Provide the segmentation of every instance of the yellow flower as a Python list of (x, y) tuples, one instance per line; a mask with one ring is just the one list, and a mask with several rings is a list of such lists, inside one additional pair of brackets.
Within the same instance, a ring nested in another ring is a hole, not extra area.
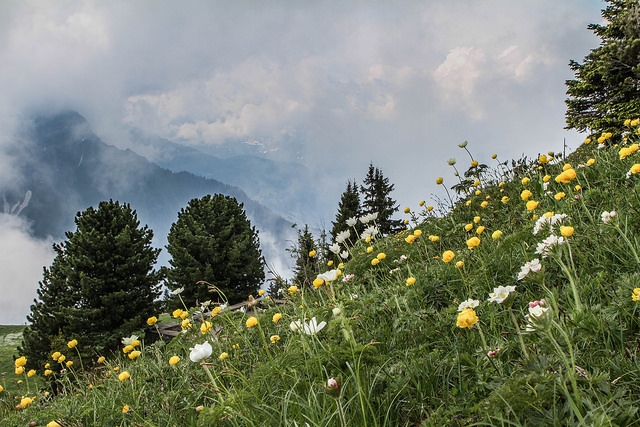
[(559, 201), (559, 200), (563, 199), (566, 195), (567, 194), (563, 192), (559, 192), (554, 195), (554, 197), (555, 199)]
[(122, 412), (124, 414), (128, 413), (130, 410), (130, 406), (127, 404), (126, 403), (123, 407)]
[(278, 335), (272, 335), (270, 338), (271, 343), (275, 343), (280, 340), (280, 336)]
[(471, 167), (477, 167), (478, 165), (478, 161), (474, 160), (471, 163)]
[(294, 285), (288, 288), (288, 292), (290, 295), (294, 295), (298, 290), (298, 287)]
[(635, 163), (630, 169), (630, 171), (632, 174), (636, 174), (640, 173), (640, 165), (639, 163)]
[(122, 371), (118, 376), (118, 378), (121, 382), (126, 380), (130, 378), (130, 373), (127, 371)]
[(469, 249), (472, 249), (478, 246), (480, 243), (481, 242), (479, 238), (474, 236), (466, 241), (466, 243)]
[(422, 235), (422, 231), (423, 230), (418, 229), (414, 230), (413, 235), (417, 237), (420, 237)]
[(168, 363), (172, 366), (177, 364), (180, 360), (180, 357), (176, 355), (175, 355), (170, 358)]
[(584, 144), (586, 145), (590, 143), (591, 142), (591, 138), (587, 138), (584, 140)]
[(272, 322), (276, 324), (281, 320), (282, 316), (282, 314), (280, 313), (275, 313), (272, 318)]
[(26, 357), (24, 356), (18, 357), (20, 358), (15, 359), (14, 363), (15, 367), (22, 367), (26, 365), (27, 361)]
[(476, 187), (480, 185), (480, 181), (476, 179), (473, 184), (474, 187)]
[(416, 282), (416, 278), (414, 277), (410, 277), (405, 280), (406, 286), (411, 286), (415, 284)]
[(29, 397), (22, 397), (20, 403), (21, 408), (25, 408), (29, 406), (29, 405), (33, 403), (33, 399)]
[(53, 372), (52, 370), (48, 369), (47, 368), (44, 372), (44, 376), (50, 376)]
[(412, 244), (416, 238), (416, 236), (412, 234), (409, 234), (405, 239), (405, 240), (407, 243)]
[(476, 230), (476, 232), (478, 235), (483, 233), (483, 232), (485, 229), (485, 227), (483, 226), (479, 226)]
[(579, 185), (576, 185), (574, 188), (574, 191), (579, 191), (583, 188)]
[(630, 125), (633, 127), (637, 126), (640, 122), (640, 119), (636, 118), (636, 119), (631, 120)]
[(529, 190), (526, 189), (521, 192), (521, 199), (524, 201), (528, 200), (531, 196), (532, 198), (532, 192)]
[(497, 153), (496, 155), (495, 153), (491, 155), (492, 160), (493, 159), (496, 159), (497, 157)]
[(549, 161), (549, 160), (545, 154), (541, 154), (538, 159), (539, 163), (544, 164), (548, 163)]
[(471, 308), (466, 308), (458, 314), (456, 325), (461, 328), (467, 328), (471, 329), (479, 320), (477, 316), (475, 311)]
[(147, 319), (147, 324), (148, 326), (152, 326), (156, 324), (158, 320), (156, 316), (153, 316)]
[(464, 267), (465, 264), (464, 261), (460, 260), (462, 261), (457, 261), (455, 265), (457, 268), (461, 268)]
[(594, 158), (590, 158), (586, 163), (587, 166), (591, 166), (595, 163), (595, 159)]
[(316, 257), (314, 256), (318, 253), (317, 252), (316, 250), (311, 250), (308, 254), (309, 257)]
[(497, 230), (492, 233), (492, 239), (495, 240), (499, 240), (502, 236), (503, 235), (502, 231), (498, 230)]
[(246, 326), (247, 328), (251, 328), (257, 325), (258, 323), (258, 319), (254, 316), (250, 316), (246, 321)]
[(506, 182), (504, 181), (502, 181), (497, 185), (501, 188), (503, 188), (506, 184)]
[(333, 265), (334, 261), (333, 263), (333, 260), (329, 260), (327, 263), (327, 267), (328, 265), (329, 267)]
[(237, 344), (233, 344), (232, 347), (233, 349), (237, 349), (240, 348), (240, 344), (236, 343)]
[(440, 239), (440, 237), (436, 235), (430, 235), (429, 238), (430, 241), (436, 243), (434, 242), (438, 242)]
[(372, 246), (368, 246), (366, 250), (366, 251), (368, 254), (373, 252), (373, 248)]
[(67, 343), (68, 348), (71, 349), (75, 348), (78, 344), (78, 342), (75, 338)]
[(566, 237), (570, 237), (573, 235), (574, 231), (574, 227), (570, 226), (561, 226), (560, 228), (560, 232), (562, 236)]
[(116, 366), (112, 369), (116, 372), (119, 371), (120, 367), (118, 366)]
[(69, 368), (73, 365), (73, 361), (70, 360), (66, 362), (66, 367)]
[(422, 207), (425, 205), (425, 201), (423, 200), (422, 199), (419, 203), (419, 206)]
[(404, 213), (409, 213), (411, 211), (410, 207), (405, 207), (404, 209)]
[(447, 263), (451, 262), (455, 257), (455, 253), (453, 251), (449, 250), (448, 250), (444, 252), (442, 256), (442, 260)]
[(217, 307), (214, 307), (211, 313), (211, 317), (214, 317), (218, 315), (222, 310), (223, 309), (219, 306), (215, 306)]
[(46, 426), (47, 427), (61, 427), (61, 425), (55, 421), (53, 421), (49, 422)]
[(501, 202), (504, 204), (509, 203), (507, 202), (511, 199), (507, 196), (503, 196), (501, 199)]
[(523, 178), (521, 182), (523, 184), (521, 185), (526, 185), (530, 182), (530, 178), (528, 177), (524, 177), (526, 178)]
[(211, 330), (213, 325), (210, 321), (204, 321), (201, 325), (200, 330), (202, 334), (205, 334)]
[(376, 266), (379, 262), (380, 260), (378, 258), (374, 258), (371, 262), (372, 267), (373, 266)]
[(532, 200), (531, 200), (526, 203), (526, 207), (528, 211), (530, 211), (534, 210), (538, 207), (539, 203), (539, 202)]
[(28, 377), (34, 377), (32, 376), (36, 375), (36, 370), (32, 369), (28, 371), (27, 374)]
[(222, 361), (226, 359), (227, 357), (228, 359), (228, 354), (227, 352), (223, 352), (219, 355), (218, 359)]
[(439, 185), (443, 184), (443, 179), (442, 177), (438, 177), (436, 180), (436, 184)]
[(182, 314), (183, 314), (183, 310), (181, 309), (177, 309), (172, 312), (172, 316), (175, 318), (181, 318)]
[(484, 201), (480, 204), (481, 208), (486, 208), (488, 206), (488, 202), (486, 201)]
[(189, 319), (183, 319), (181, 322), (181, 326), (182, 330), (186, 330), (190, 329), (192, 325)]
[(62, 354), (58, 351), (55, 352), (51, 355), (52, 359), (57, 361), (57, 360), (61, 355)]
[(467, 223), (469, 224), (466, 224), (464, 228), (466, 230), (464, 231), (469, 231), (473, 229), (473, 224), (471, 223)]
[(19, 366), (15, 368), (15, 374), (18, 375), (22, 375), (24, 373), (25, 369), (23, 366)]
[(264, 289), (260, 289), (258, 292), (258, 296), (260, 297), (264, 295), (265, 294), (265, 290)]
[(312, 283), (315, 289), (317, 289), (323, 285), (324, 285), (325, 281), (323, 279), (316, 277), (318, 278), (314, 279), (313, 283)]
[(640, 288), (634, 288), (633, 291), (632, 296), (632, 300), (638, 302), (636, 301), (640, 301)]
[(64, 355), (60, 355), (57, 360), (58, 363), (63, 363), (65, 361), (66, 357)]
[(572, 165), (568, 163), (563, 166), (563, 171), (568, 171), (566, 170), (572, 169)]
[(467, 200), (465, 203), (465, 206), (469, 206), (473, 203), (472, 202), (471, 200)]
[(631, 146), (627, 147), (625, 147), (619, 150), (619, 157), (621, 160), (627, 157), (637, 151), (638, 151), (639, 147), (638, 144), (632, 144)]
[(378, 254), (377, 254), (376, 258), (379, 260), (382, 260), (386, 258), (386, 254), (382, 252)]
[(0, 385), (0, 391), (1, 393), (4, 389), (4, 387)]

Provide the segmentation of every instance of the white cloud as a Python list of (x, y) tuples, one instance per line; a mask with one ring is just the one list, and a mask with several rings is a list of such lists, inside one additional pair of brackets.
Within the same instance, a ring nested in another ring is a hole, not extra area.
[(28, 235), (28, 226), (20, 217), (0, 213), (0, 254), (0, 275), (1, 279), (0, 289), (4, 297), (0, 299), (0, 324), (24, 324), (27, 316), (30, 312), (30, 306), (37, 297), (36, 291), (39, 282), (42, 278), (43, 267), (50, 265), (54, 257), (54, 253), (52, 249), (52, 241), (34, 239)]

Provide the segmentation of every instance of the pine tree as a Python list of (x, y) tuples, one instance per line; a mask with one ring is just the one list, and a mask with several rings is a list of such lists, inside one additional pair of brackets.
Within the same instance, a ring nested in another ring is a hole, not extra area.
[(318, 246), (306, 223), (302, 230), (297, 229), (297, 242), (292, 248), (288, 249), (291, 255), (295, 260), (294, 274), (293, 281), (297, 286), (310, 286), (313, 281), (319, 272), (319, 260), (322, 256), (318, 251)]
[(145, 328), (147, 319), (157, 313), (156, 299), (160, 296), (161, 274), (153, 269), (160, 251), (151, 246), (153, 232), (147, 226), (141, 227), (136, 214), (127, 204), (121, 205), (117, 201), (100, 202), (97, 209), (89, 208), (75, 217), (76, 231), (66, 233), (66, 241), (53, 245), (56, 256), (50, 268), (44, 268), (43, 279), (39, 284), (38, 298), (31, 307), (31, 312), (28, 318), (30, 324), (25, 330), (20, 352), (26, 356), (31, 367), (39, 370), (50, 358), (51, 352), (67, 350), (66, 342), (75, 338), (79, 342), (78, 351), (90, 361), (96, 354), (104, 354), (117, 349), (122, 338)]
[[(241, 204), (234, 198), (220, 194), (193, 199), (179, 212), (177, 221), (171, 226), (168, 236), (167, 250), (172, 257), (169, 262), (171, 266), (168, 271), (168, 287), (173, 290), (184, 288), (180, 296), (188, 307), (210, 300), (218, 299), (210, 290), (208, 284), (220, 290), (231, 304), (246, 300), (249, 295), (257, 291), (265, 278), (263, 257), (261, 253), (258, 232), (251, 225)], [(182, 303), (176, 298), (170, 298), (171, 307), (181, 307)]]
[[(357, 218), (361, 216), (360, 197), (358, 186), (355, 181), (348, 181), (346, 189), (342, 195), (338, 206), (338, 210), (335, 219), (332, 223), (331, 240), (334, 241), (339, 232), (352, 229), (347, 225), (346, 221), (351, 218)], [(362, 225), (359, 221), (356, 225), (356, 230), (359, 235), (362, 230)]]
[(403, 229), (402, 220), (392, 220), (392, 215), (399, 210), (399, 205), (390, 197), (390, 193), (394, 190), (394, 185), (389, 183), (389, 179), (383, 176), (383, 172), (371, 163), (367, 174), (360, 188), (363, 197), (362, 204), (362, 214), (378, 213), (377, 222), (379, 231), (384, 235), (397, 232)]
[(582, 64), (572, 60), (569, 64), (571, 70), (575, 72), (575, 79), (566, 81), (568, 99), (565, 101), (567, 105), (566, 117), (567, 129), (575, 129), (581, 132), (588, 131), (594, 133), (602, 131), (619, 129), (625, 119), (640, 118), (640, 7), (637, 0), (608, 0), (609, 5), (602, 11), (602, 15), (609, 23), (604, 25), (591, 24), (587, 27), (601, 38), (600, 46), (592, 50), (584, 59)]

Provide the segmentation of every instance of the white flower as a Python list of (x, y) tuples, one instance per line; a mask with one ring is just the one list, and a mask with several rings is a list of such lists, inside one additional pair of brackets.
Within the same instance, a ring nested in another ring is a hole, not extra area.
[(302, 325), (305, 334), (310, 335), (315, 335), (326, 326), (326, 322), (324, 321), (318, 323), (315, 316), (310, 321)]
[(353, 217), (350, 218), (346, 220), (346, 224), (351, 227), (355, 226), (357, 222), (357, 218)]
[(335, 238), (335, 242), (338, 244), (340, 244), (344, 243), (345, 240), (350, 237), (350, 232), (349, 230), (345, 230), (338, 233)]
[(546, 305), (545, 299), (538, 301), (530, 302), (528, 310), (529, 314), (524, 316), (527, 323), (526, 327), (526, 331), (530, 332), (535, 330), (540, 326), (544, 327), (543, 321), (545, 321), (547, 313), (549, 309)]
[(360, 220), (362, 224), (365, 224), (371, 221), (375, 221), (377, 219), (378, 215), (377, 211), (376, 213), (371, 213), (364, 215), (360, 217)]
[(334, 269), (318, 275), (317, 278), (319, 278), (325, 281), (326, 282), (332, 282), (336, 280), (339, 276), (340, 274), (340, 270), (338, 269)]
[(197, 344), (192, 348), (190, 348), (190, 353), (189, 357), (192, 362), (196, 363), (212, 355), (212, 347), (209, 342), (205, 342), (202, 344)]
[(506, 299), (508, 298), (510, 294), (516, 290), (516, 286), (499, 286), (494, 289), (490, 296), (488, 300), (490, 302), (502, 303)]
[(353, 294), (350, 296), (350, 300), (354, 300), (359, 298), (358, 294)]
[(139, 339), (139, 337), (135, 335), (131, 335), (130, 337), (126, 337), (121, 339), (122, 344), (126, 346), (131, 344)]
[(241, 307), (239, 310), (241, 313), (246, 313), (246, 308), (247, 310), (246, 306)]
[(333, 378), (331, 378), (327, 380), (327, 386), (328, 388), (337, 390), (339, 387), (338, 382)]
[(170, 292), (171, 295), (177, 295), (181, 294), (184, 290), (184, 287), (183, 287), (176, 289)]
[(554, 246), (561, 245), (565, 243), (564, 237), (558, 237), (552, 234), (537, 245), (535, 253), (542, 255), (542, 257), (546, 257)]
[(220, 307), (221, 311), (223, 311), (228, 308), (228, 303), (224, 303), (220, 305)]
[(480, 302), (478, 301), (480, 300), (468, 299), (467, 300), (460, 303), (458, 307), (458, 311), (460, 312), (467, 308), (475, 309), (475, 308), (479, 306)]
[(295, 332), (300, 330), (301, 329), (303, 325), (301, 321), (299, 320), (297, 321), (292, 321), (289, 326), (291, 330)]
[(361, 239), (366, 240), (367, 237), (373, 237), (379, 233), (379, 231), (377, 227), (373, 226), (369, 226), (363, 231), (361, 235)]
[(453, 166), (456, 164), (456, 160), (455, 158), (451, 158), (447, 161), (448, 165)]
[(608, 223), (609, 222), (617, 215), (616, 211), (613, 211), (609, 212), (605, 211), (601, 213), (601, 218), (604, 223)]
[(340, 307), (336, 307), (332, 309), (332, 312), (334, 316), (337, 316), (341, 314), (342, 310), (341, 311)]
[(342, 259), (346, 259), (350, 256), (349, 255), (348, 251), (344, 251), (339, 254), (339, 255)]
[(328, 248), (332, 253), (337, 254), (340, 252), (340, 247), (338, 243), (334, 243)]
[(347, 274), (347, 275), (343, 277), (342, 281), (344, 282), (348, 282), (350, 280), (355, 277), (355, 274)]
[(556, 214), (548, 217), (545, 215), (541, 216), (536, 222), (533, 230), (533, 234), (536, 235), (543, 229), (545, 225), (548, 225), (550, 232), (553, 232), (553, 227), (558, 223), (568, 217), (566, 214)]
[(536, 273), (540, 271), (542, 267), (538, 258), (536, 258), (531, 261), (527, 262), (522, 266), (517, 278), (517, 280), (521, 280), (525, 277), (531, 272), (535, 272)]

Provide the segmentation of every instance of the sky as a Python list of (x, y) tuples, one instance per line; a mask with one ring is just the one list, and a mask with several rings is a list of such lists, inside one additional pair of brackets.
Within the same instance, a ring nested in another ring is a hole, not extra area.
[[(600, 21), (604, 2), (593, 0), (559, 0), (285, 1), (144, 1), (19, 1), (0, 0), (0, 181), (13, 180), (11, 160), (2, 149), (12, 142), (13, 129), (22, 116), (34, 110), (74, 109), (86, 117), (95, 132), (104, 142), (137, 150), (127, 131), (133, 127), (190, 146), (210, 151), (224, 144), (257, 144), (269, 159), (300, 162), (315, 171), (315, 182), (309, 183), (329, 212), (334, 213), (348, 179), (363, 179), (371, 162), (396, 186), (391, 196), (403, 207), (417, 209), (418, 201), (447, 196), (434, 184), (437, 176), (454, 181), (448, 158), (457, 158), (460, 166), (471, 160), (457, 145), (465, 139), (475, 159), (490, 165), (493, 152), (505, 161), (544, 152), (576, 149), (585, 136), (564, 129), (565, 81), (573, 76), (567, 65), (570, 59), (581, 61), (600, 42), (586, 26)], [(23, 323), (43, 268), (53, 260), (51, 243), (32, 240), (20, 218), (0, 213), (0, 288), (7, 297), (0, 298), (0, 324)]]

